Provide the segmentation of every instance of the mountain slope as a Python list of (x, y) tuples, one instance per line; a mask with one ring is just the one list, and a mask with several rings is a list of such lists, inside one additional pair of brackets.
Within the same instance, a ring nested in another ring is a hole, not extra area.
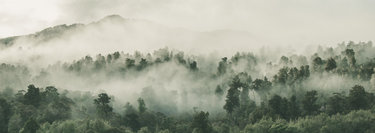
[(202, 32), (192, 31), (180, 28), (171, 28), (148, 20), (138, 19), (127, 19), (117, 15), (110, 15), (96, 22), (85, 24), (60, 25), (48, 28), (33, 34), (11, 37), (0, 39), (0, 60), (5, 62), (11, 58), (14, 60), (22, 60), (26, 57), (41, 58), (45, 58), (49, 61), (43, 63), (59, 61), (67, 61), (88, 55), (95, 55), (100, 53), (105, 54), (112, 53), (116, 51), (122, 51), (125, 53), (132, 53), (137, 50), (146, 53), (151, 53), (155, 50), (166, 47), (183, 51), (189, 54), (195, 54), (195, 55), (211, 53), (215, 51), (222, 56), (228, 56), (238, 52), (259, 50), (262, 40), (257, 40), (252, 34), (243, 31), (227, 30), (218, 30), (207, 32)]

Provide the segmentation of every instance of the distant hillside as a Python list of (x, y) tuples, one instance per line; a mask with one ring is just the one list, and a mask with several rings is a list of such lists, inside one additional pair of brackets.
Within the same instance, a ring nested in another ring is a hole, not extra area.
[(0, 44), (2, 44), (8, 47), (13, 45), (17, 39), (22, 38), (32, 38), (41, 41), (48, 41), (55, 38), (60, 37), (64, 34), (71, 31), (76, 30), (85, 26), (84, 24), (74, 24), (70, 25), (62, 24), (63, 25), (59, 25), (52, 27), (47, 28), (41, 31), (35, 32), (37, 33), (21, 36), (16, 36), (4, 38), (0, 39)]
[(209, 51), (218, 50), (228, 50), (227, 46), (233, 46), (233, 51), (244, 50), (244, 48), (250, 49), (249, 45), (254, 44), (251, 49), (259, 45), (259, 44), (252, 34), (244, 31), (228, 30), (218, 30), (203, 32), (192, 31), (181, 28), (171, 28), (161, 24), (147, 20), (141, 19), (132, 19), (124, 18), (118, 15), (110, 15), (98, 21), (87, 24), (76, 24), (68, 25), (64, 24), (44, 29), (33, 34), (4, 38), (0, 39), (0, 48), (7, 48), (14, 45), (15, 43), (20, 44), (24, 47), (31, 47), (39, 45), (46, 45), (50, 46), (58, 42), (66, 44), (72, 44), (84, 47), (82, 44), (89, 44), (104, 45), (119, 48), (120, 43), (122, 49), (129, 49), (129, 47), (140, 46), (144, 46), (155, 49), (167, 46), (171, 48), (176, 48), (188, 52), (195, 51), (196, 48), (203, 49), (212, 49)]

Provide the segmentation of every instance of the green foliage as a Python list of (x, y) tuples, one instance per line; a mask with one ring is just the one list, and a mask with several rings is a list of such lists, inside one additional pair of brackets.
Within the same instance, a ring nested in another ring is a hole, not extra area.
[(22, 133), (36, 133), (36, 132), (40, 127), (38, 123), (36, 122), (35, 118), (31, 116), (28, 121), (24, 124), (23, 129), (21, 132)]
[(72, 111), (71, 106), (75, 105), (75, 103), (70, 99), (66, 97), (62, 97), (58, 99), (53, 101), (52, 103), (48, 104), (47, 108), (44, 110), (41, 119), (38, 121), (43, 122), (47, 122), (51, 123), (55, 121), (64, 120), (70, 119), (72, 115)]
[(142, 57), (141, 62), (140, 60), (138, 67), (137, 65), (137, 70), (140, 71), (146, 68), (148, 64), (147, 63), (146, 59), (143, 59)]
[(272, 87), (272, 84), (269, 80), (268, 82), (268, 78), (265, 77), (264, 80), (260, 79), (255, 79), (252, 83), (250, 87), (253, 90), (257, 92), (262, 96), (263, 96), (269, 92), (269, 91)]
[(16, 113), (12, 116), (11, 117), (9, 121), (8, 128), (8, 132), (10, 133), (19, 132), (19, 131), (22, 127), (22, 119), (20, 114), (18, 113)]
[(254, 124), (258, 122), (260, 122), (258, 121), (265, 117), (276, 119), (276, 114), (275, 110), (262, 106), (260, 107), (258, 107), (250, 114), (249, 119), (252, 124)]
[(118, 128), (112, 127), (113, 128), (109, 128), (108, 131), (107, 129), (105, 133), (124, 133), (124, 131), (122, 131), (122, 130)]
[(268, 102), (271, 109), (275, 110), (276, 114), (279, 114), (282, 118), (286, 119), (287, 117), (288, 104), (288, 100), (284, 98), (284, 99), (279, 96), (280, 95), (275, 94), (269, 101), (270, 102)]
[(235, 76), (233, 79), (231, 84), (230, 85), (230, 89), (229, 89), (226, 97), (227, 99), (225, 100), (226, 102), (224, 106), (224, 108), (227, 112), (227, 113), (231, 114), (233, 112), (234, 108), (239, 107), (240, 105), (240, 98), (239, 100), (240, 91), (237, 89), (242, 85), (238, 76)]
[(289, 58), (285, 56), (282, 56), (279, 61), (279, 64), (283, 66), (288, 66), (289, 60)]
[(252, 124), (247, 125), (244, 130), (245, 133), (254, 133), (252, 132), (259, 133), (268, 133), (268, 131), (274, 122), (273, 123), (272, 118), (268, 117), (265, 117), (261, 118), (259, 122)]
[(327, 109), (328, 114), (332, 115), (335, 114), (339, 113), (342, 114), (346, 114), (347, 112), (348, 106), (347, 102), (346, 97), (339, 93), (335, 93), (334, 96), (329, 98), (327, 102), (327, 104), (329, 108)]
[(139, 104), (138, 108), (139, 112), (141, 115), (147, 110), (146, 105), (143, 99), (141, 98), (140, 98), (137, 100)]
[(128, 101), (124, 107), (126, 109), (124, 111), (124, 115), (128, 114), (135, 113), (137, 112), (135, 108), (134, 108)]
[(279, 124), (274, 124), (269, 128), (268, 132), (271, 133), (297, 133), (299, 132), (297, 128), (298, 127), (289, 126), (283, 123)]
[(316, 104), (317, 98), (318, 100), (317, 95), (317, 91), (313, 90), (309, 91), (307, 91), (303, 100), (302, 99), (303, 108), (305, 112), (304, 111), (304, 115), (313, 115), (313, 114), (317, 113), (317, 112), (319, 108), (320, 107)]
[(113, 63), (112, 62), (113, 58), (111, 54), (108, 54), (106, 59), (108, 60), (106, 60), (107, 64)]
[(208, 121), (209, 114), (207, 111), (206, 113), (202, 111), (199, 113), (197, 113), (194, 117), (193, 123), (192, 123), (191, 127), (195, 129), (194, 130), (193, 132), (200, 133), (210, 133), (212, 132), (212, 128)]
[(285, 85), (286, 84), (288, 79), (287, 80), (288, 76), (288, 72), (289, 68), (288, 67), (284, 67), (280, 69), (277, 76), (277, 83), (279, 83), (283, 85)]
[(37, 88), (33, 85), (29, 85), (28, 88), (28, 89), (24, 96), (24, 104), (29, 105), (33, 105), (34, 107), (38, 107), (40, 105), (39, 101), (40, 103), (41, 99), (39, 88)]
[(135, 66), (135, 60), (134, 60), (127, 58), (125, 62), (125, 66), (128, 70), (129, 69)]
[[(168, 49), (168, 47), (164, 47), (166, 48), (160, 48), (159, 50), (155, 50), (153, 53), (153, 55), (157, 57), (158, 59), (159, 57), (158, 63), (159, 61), (162, 62), (162, 60), (167, 62), (168, 61), (171, 59), (171, 55)], [(156, 61), (155, 62), (156, 64)]]
[(339, 66), (343, 68), (349, 67), (348, 66), (348, 61), (346, 57), (345, 57), (340, 61)]
[(136, 133), (151, 133), (148, 129), (148, 127), (143, 127)]
[(228, 67), (227, 61), (227, 57), (222, 58), (222, 61), (219, 62), (219, 65), (217, 69), (218, 71), (217, 70), (217, 75), (220, 75), (218, 76), (225, 74), (226, 74), (227, 70), (227, 65)]
[(348, 92), (350, 92), (348, 98), (348, 103), (350, 107), (352, 110), (367, 109), (368, 107), (367, 93), (364, 88), (364, 87), (360, 85), (356, 85)]
[(61, 125), (61, 129), (60, 132), (63, 132), (66, 133), (64, 132), (69, 133), (77, 133), (76, 125), (77, 124), (73, 122), (75, 121), (66, 120), (68, 121), (64, 121)]
[(326, 71), (330, 71), (336, 68), (337, 67), (335, 59), (331, 58), (330, 57), (327, 61), (326, 66), (325, 64), (325, 69)]
[(181, 51), (177, 53), (174, 57), (177, 61), (179, 64), (184, 65), (186, 64), (186, 61), (184, 59), (184, 52)]
[(59, 95), (60, 95), (55, 87), (51, 86), (47, 87), (46, 87), (45, 91), (41, 93), (41, 99), (47, 103), (48, 104), (57, 100), (59, 100)]
[(172, 133), (167, 129), (165, 130), (163, 130), (156, 133)]
[(111, 112), (112, 112), (113, 108), (110, 106), (109, 105), (111, 99), (106, 93), (103, 93), (99, 94), (97, 99), (94, 99), (94, 103), (97, 107), (98, 112), (100, 113), (104, 113), (105, 117), (106, 116)]
[(132, 114), (128, 114), (125, 116), (126, 122), (126, 124), (129, 125), (133, 132), (134, 132), (138, 131), (141, 127), (141, 126), (138, 120), (138, 115), (134, 113), (130, 113)]
[(295, 95), (293, 95), (290, 99), (289, 103), (288, 104), (288, 109), (287, 113), (290, 119), (294, 120), (299, 117), (300, 113), (300, 110), (298, 104), (297, 106), (297, 101), (296, 101), (297, 99)]
[(322, 66), (320, 65), (323, 65), (323, 62), (321, 58), (320, 57), (316, 57), (313, 61), (313, 69), (315, 72), (319, 72), (320, 71)]
[(93, 125), (91, 126), (93, 130), (98, 132), (102, 132), (106, 131), (106, 123), (104, 123), (104, 121), (100, 119), (96, 119), (93, 123)]
[(8, 131), (8, 127), (10, 118), (12, 113), (12, 109), (11, 108), (12, 106), (4, 99), (0, 97), (0, 132), (5, 133), (9, 132)]
[(349, 65), (352, 67), (354, 67), (356, 63), (355, 54), (355, 53), (353, 49), (346, 49), (345, 52), (347, 56), (349, 59)]
[[(374, 123), (375, 97), (373, 93), (375, 80), (374, 72), (375, 62), (372, 43), (358, 43), (350, 42), (348, 46), (340, 44), (337, 48), (327, 48), (324, 52), (322, 46), (316, 54), (312, 55), (311, 62), (307, 62), (306, 57), (301, 55), (282, 56), (276, 65), (267, 62), (278, 58), (270, 58), (265, 54), (259, 55), (243, 52), (238, 52), (228, 60), (225, 56), (220, 60), (213, 56), (208, 59), (203, 56), (186, 55), (182, 52), (173, 53), (177, 50), (170, 51), (166, 48), (160, 49), (146, 56), (137, 51), (133, 55), (117, 52), (103, 56), (99, 53), (94, 60), (88, 55), (71, 63), (56, 64), (43, 69), (39, 76), (32, 77), (29, 73), (28, 68), (21, 65), (0, 64), (0, 132), (27, 132), (32, 127), (27, 125), (42, 123), (36, 132), (40, 133), (79, 132), (174, 132), (182, 133), (201, 132), (216, 132), (220, 133), (237, 132), (265, 132), (269, 133), (280, 132), (325, 132), (329, 133), (364, 132), (375, 132)], [(44, 89), (29, 85), (27, 91), (14, 89), (25, 87), (25, 83), (34, 82), (39, 85), (48, 85), (52, 79), (56, 79), (56, 73), (62, 74), (59, 78), (85, 79), (82, 84), (89, 82), (93, 86), (118, 80), (120, 81), (144, 76), (154, 71), (161, 72), (162, 76), (151, 75), (144, 83), (144, 87), (140, 93), (136, 92), (130, 97), (121, 98), (129, 101), (114, 100), (104, 92), (97, 97), (90, 92), (59, 90), (53, 86), (49, 86)], [(349, 95), (334, 92), (348, 89), (356, 83), (364, 86), (357, 85), (349, 90)], [(163, 82), (176, 79), (182, 82), (169, 82), (164, 89)], [(222, 98), (224, 91), (228, 92), (223, 106)], [(139, 108), (135, 108), (129, 103), (137, 103), (138, 98)], [(209, 110), (211, 115), (209, 120), (208, 114), (199, 110)], [(268, 63), (264, 72), (260, 64)], [(270, 75), (275, 75), (271, 83), (268, 79)], [(311, 75), (309, 65), (313, 65)], [(181, 88), (170, 88), (176, 86), (184, 86)], [(320, 89), (319, 95), (314, 89)], [(199, 72), (196, 64), (200, 63)], [(124, 109), (120, 107), (126, 102)], [(36, 118), (31, 121), (30, 116)], [(257, 77), (253, 82), (252, 77)], [(189, 110), (193, 107), (195, 111)]]

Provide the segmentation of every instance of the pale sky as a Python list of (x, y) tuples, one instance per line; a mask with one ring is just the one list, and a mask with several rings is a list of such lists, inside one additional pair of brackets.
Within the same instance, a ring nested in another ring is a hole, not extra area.
[(245, 31), (273, 42), (287, 45), (292, 44), (306, 45), (310, 44), (335, 45), (343, 41), (375, 41), (375, 0), (308, 0), (31, 0), (0, 0), (0, 38), (28, 34), (36, 32), (48, 27), (63, 24), (83, 23), (87, 24), (91, 22), (96, 21), (108, 15), (117, 14), (125, 18), (133, 18), (146, 19), (171, 27), (183, 28), (196, 31), (209, 31), (221, 29), (229, 29)]

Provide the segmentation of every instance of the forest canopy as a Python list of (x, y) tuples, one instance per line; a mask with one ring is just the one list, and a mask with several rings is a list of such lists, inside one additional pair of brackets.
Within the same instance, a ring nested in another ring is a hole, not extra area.
[(263, 52), (258, 53), (246, 52), (238, 52), (230, 57), (222, 57), (195, 55), (190, 55), (175, 49), (171, 50), (167, 47), (158, 49), (151, 53), (143, 53), (136, 51), (132, 54), (117, 51), (109, 54), (98, 54), (93, 57), (89, 55), (70, 62), (58, 62), (40, 70), (27, 65), (3, 63), (0, 66), (0, 132), (4, 133), (25, 132), (37, 133), (48, 132), (79, 132), (118, 133), (133, 132), (146, 133), (150, 132), (165, 133), (173, 132), (182, 133), (215, 133), (260, 132), (271, 133), (286, 132), (290, 133), (305, 132), (338, 132), (342, 133), (361, 132), (375, 132), (375, 98), (374, 94), (375, 84), (375, 49), (371, 41), (355, 43), (351, 41), (347, 43), (340, 43), (336, 48), (319, 46), (314, 54), (309, 56), (293, 54), (286, 54), (280, 57), (273, 57)]

